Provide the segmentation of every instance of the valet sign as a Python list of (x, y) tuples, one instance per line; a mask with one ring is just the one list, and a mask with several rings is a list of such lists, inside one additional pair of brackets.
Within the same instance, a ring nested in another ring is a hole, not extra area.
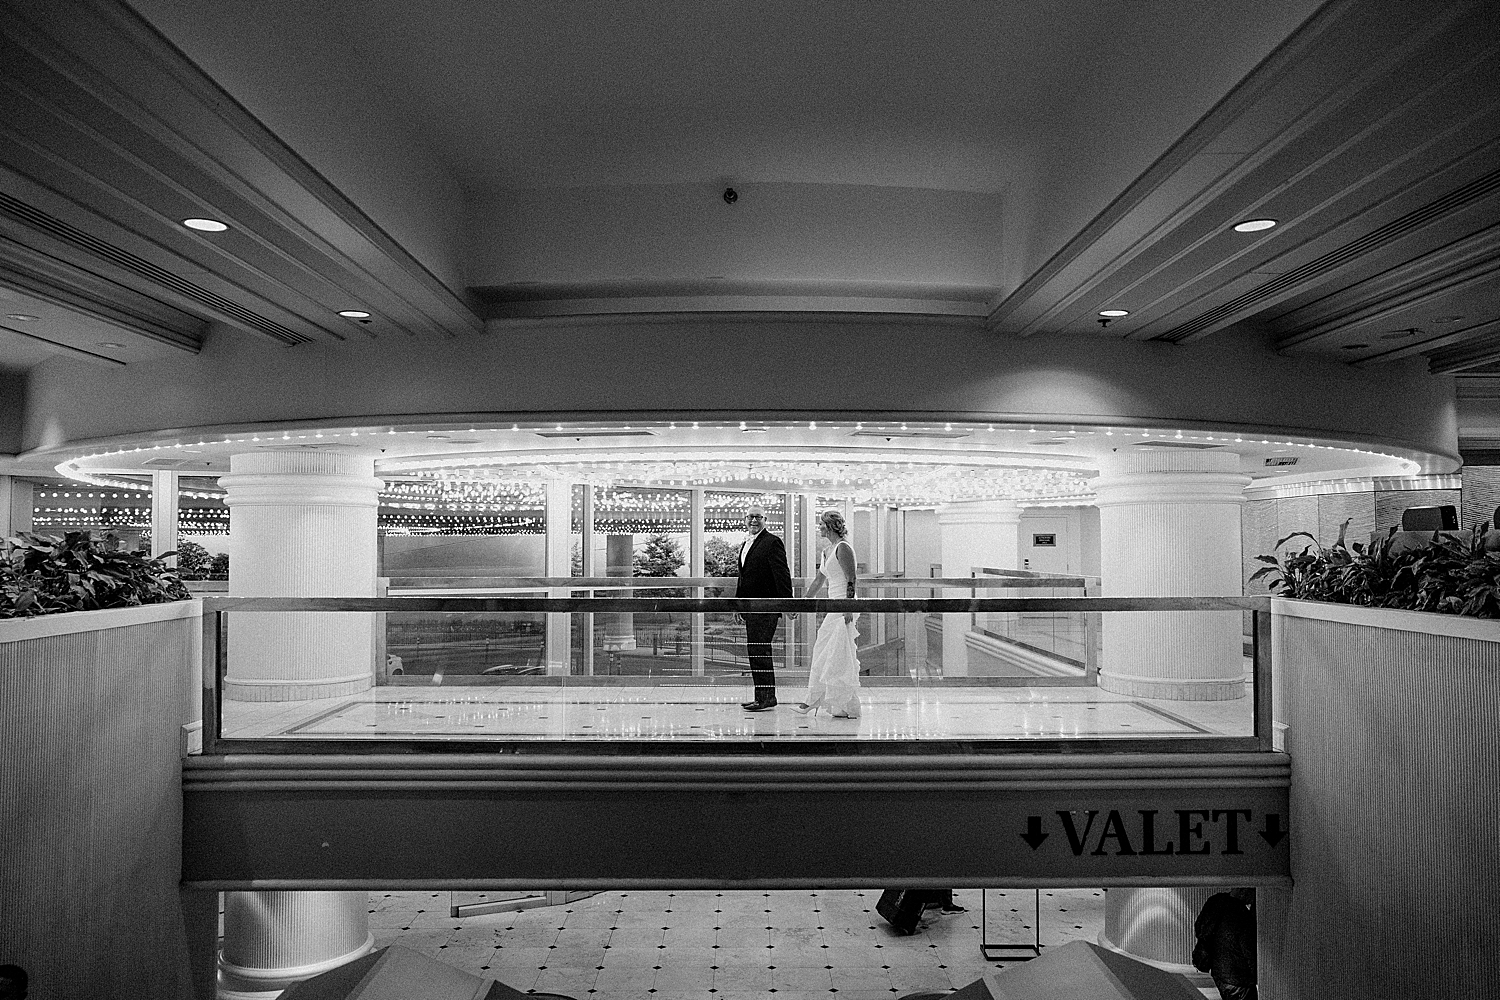
[(1009, 803), (997, 852), (1014, 873), (1076, 877), (1230, 875), (1278, 876), (1288, 874), (1290, 829), (1285, 789), (1248, 788), (1236, 794), (1217, 790), (1207, 794), (1187, 789), (1167, 789), (1160, 795), (1099, 796), (1036, 797), (1033, 801)]

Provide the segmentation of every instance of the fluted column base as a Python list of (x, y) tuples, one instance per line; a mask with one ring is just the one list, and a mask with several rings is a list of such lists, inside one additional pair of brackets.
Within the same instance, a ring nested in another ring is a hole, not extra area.
[(293, 984), (349, 962), (373, 950), (374, 938), (368, 927), (368, 895), (363, 892), (231, 892), (226, 894), (224, 941), (218, 964), (218, 1000), (270, 1000)]
[(1167, 681), (1146, 677), (1132, 677), (1100, 671), (1097, 685), (1100, 690), (1139, 698), (1186, 701), (1223, 701), (1247, 697), (1246, 685), (1242, 679), (1202, 679)]
[(223, 685), (224, 697), (229, 700), (247, 702), (299, 701), (352, 696), (373, 687), (373, 680), (369, 672), (362, 672), (342, 678), (322, 678), (315, 680), (292, 681), (282, 680), (248, 680), (227, 678)]

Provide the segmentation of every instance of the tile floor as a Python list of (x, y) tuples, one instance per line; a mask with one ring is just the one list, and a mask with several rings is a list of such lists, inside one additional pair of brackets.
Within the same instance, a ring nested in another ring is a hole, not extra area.
[[(1033, 890), (987, 890), (988, 927), (981, 931), (980, 890), (958, 890), (954, 899), (969, 911), (949, 916), (929, 911), (917, 935), (899, 936), (874, 910), (881, 890), (869, 890), (699, 891), (608, 891), (570, 903), (460, 918), (450, 916), (450, 904), (481, 901), (481, 893), (419, 892), (371, 893), (370, 923), (378, 946), (397, 943), (468, 971), (525, 991), (561, 993), (583, 1000), (813, 1000), (889, 1000), (915, 991), (957, 989), (1004, 965), (981, 956), (981, 933), (992, 943), (1033, 941)], [(1041, 937), (1044, 947), (1076, 939), (1096, 940), (1103, 925), (1103, 891), (1095, 889), (1042, 889)]]

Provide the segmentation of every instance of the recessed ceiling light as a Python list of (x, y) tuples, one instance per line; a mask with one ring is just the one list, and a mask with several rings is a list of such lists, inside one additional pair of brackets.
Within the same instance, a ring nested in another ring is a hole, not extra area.
[(1340, 346), (1342, 350), (1350, 351), (1366, 349), (1370, 345), (1363, 343), (1353, 343)]
[(1103, 317), (1116, 318), (1123, 317), (1129, 315), (1128, 310), (1116, 309), (1101, 310), (1098, 314)]
[(121, 349), (125, 345), (114, 342), (98, 342), (96, 346), (108, 349)]
[(1434, 322), (1444, 324), (1457, 322), (1465, 318), (1461, 315), (1447, 315), (1434, 318)]
[(369, 318), (371, 314), (367, 311), (349, 309), (338, 311), (338, 316), (355, 319), (362, 319)]
[(1234, 231), (1245, 233), (1262, 231), (1270, 229), (1277, 225), (1277, 221), (1272, 219), (1257, 219), (1255, 220), (1248, 220), (1237, 224), (1233, 227)]
[(188, 228), (204, 232), (223, 232), (229, 229), (229, 225), (216, 220), (200, 218), (183, 219), (182, 224)]
[(10, 313), (5, 315), (7, 319), (21, 322), (34, 321), (40, 319), (38, 315), (23, 313)]
[(1379, 336), (1379, 340), (1394, 340), (1407, 338), (1416, 335), (1419, 331), (1415, 328), (1397, 331), (1383, 334)]

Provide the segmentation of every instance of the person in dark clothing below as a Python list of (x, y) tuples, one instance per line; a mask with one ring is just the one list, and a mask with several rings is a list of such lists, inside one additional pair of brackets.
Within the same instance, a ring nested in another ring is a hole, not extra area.
[(11, 964), (0, 965), (0, 1000), (25, 1000), (28, 993), (28, 984), (29, 978), (26, 972), (19, 966)]
[(967, 908), (954, 902), (953, 889), (935, 889), (927, 891), (931, 894), (924, 904), (926, 910), (938, 909), (942, 915), (948, 915), (967, 912)]
[(966, 908), (954, 902), (952, 889), (912, 889), (900, 890), (892, 889), (884, 892), (877, 903), (877, 912), (901, 934), (910, 935), (917, 932), (924, 911), (936, 909), (944, 915), (967, 912)]
[(1229, 892), (1215, 894), (1206, 901), (1195, 922), (1196, 944), (1191, 958), (1196, 969), (1210, 974), (1223, 1000), (1257, 1000), (1256, 925), (1254, 905), (1254, 889), (1237, 887)]

